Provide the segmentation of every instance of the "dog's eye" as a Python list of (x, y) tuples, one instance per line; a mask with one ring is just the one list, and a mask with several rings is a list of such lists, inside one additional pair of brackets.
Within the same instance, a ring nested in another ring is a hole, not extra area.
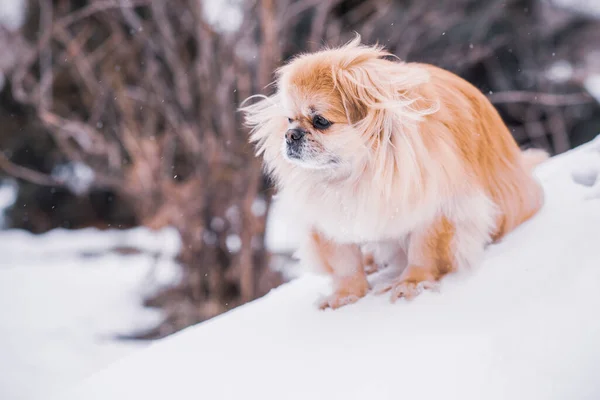
[(323, 117), (319, 115), (315, 115), (312, 122), (315, 129), (323, 130), (326, 129), (330, 127), (332, 123)]
[(289, 118), (288, 116), (287, 120), (288, 118), (288, 121), (290, 124), (293, 123), (294, 119), (293, 121), (293, 118)]

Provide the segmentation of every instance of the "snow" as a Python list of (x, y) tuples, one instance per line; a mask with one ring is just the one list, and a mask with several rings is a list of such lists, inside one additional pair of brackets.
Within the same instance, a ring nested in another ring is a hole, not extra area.
[(560, 60), (555, 62), (554, 62), (546, 72), (546, 77), (550, 80), (556, 83), (564, 83), (570, 80), (574, 74), (574, 70), (572, 64), (565, 60)]
[(204, 16), (209, 24), (213, 26), (218, 32), (225, 33), (234, 33), (239, 29), (243, 21), (244, 16), (242, 7), (243, 5), (240, 0), (210, 0), (202, 2)]
[(8, 29), (13, 31), (19, 29), (23, 25), (26, 15), (26, 0), (0, 0), (0, 25)]
[[(122, 357), (150, 344), (142, 341), (118, 341), (115, 336), (126, 335), (155, 326), (162, 316), (158, 311), (143, 308), (141, 303), (145, 294), (176, 279), (179, 271), (172, 258), (178, 252), (179, 238), (172, 228), (154, 232), (139, 228), (125, 231), (100, 231), (93, 229), (75, 231), (57, 230), (41, 235), (14, 230), (0, 232), (0, 356), (0, 400), (45, 398), (47, 392), (66, 388)], [(110, 252), (118, 247), (133, 247), (145, 252), (129, 256)]]
[(600, 4), (595, 0), (546, 0), (551, 4), (558, 7), (563, 8), (567, 10), (575, 11), (593, 18), (600, 18)]
[(583, 83), (585, 88), (589, 93), (592, 96), (600, 103), (600, 74), (593, 74), (587, 77), (586, 77)]
[(89, 191), (94, 181), (95, 177), (94, 171), (86, 164), (79, 162), (68, 162), (68, 163), (57, 165), (52, 172), (52, 176), (60, 182), (65, 182), (68, 189), (77, 195), (81, 195)]
[[(446, 278), (439, 293), (425, 293), (412, 302), (400, 301), (392, 305), (386, 296), (369, 295), (355, 304), (336, 310), (318, 311), (313, 303), (319, 295), (329, 293), (329, 283), (325, 278), (305, 275), (272, 291), (262, 298), (161, 340), (118, 361), (66, 391), (55, 392), (55, 399), (67, 400), (122, 399), (294, 399), (482, 399), (591, 400), (600, 398), (600, 320), (597, 316), (600, 305), (600, 268), (598, 253), (600, 242), (600, 137), (594, 141), (550, 160), (536, 170), (544, 186), (547, 198), (545, 206), (536, 217), (487, 250), (484, 263), (472, 273)], [(385, 270), (372, 278), (375, 282), (390, 272)]]
[(14, 204), (17, 198), (18, 191), (18, 187), (16, 181), (10, 179), (0, 180), (0, 229), (6, 226), (6, 215), (5, 217), (6, 210)]
[(87, 253), (100, 253), (121, 248), (133, 248), (146, 252), (159, 254), (173, 258), (177, 255), (180, 245), (180, 238), (174, 228), (166, 228), (160, 231), (153, 232), (145, 228), (135, 228), (127, 230), (110, 230), (102, 232), (94, 228), (87, 228), (78, 230), (56, 229), (40, 235), (35, 235), (23, 230), (14, 229), (5, 231), (0, 234), (0, 251), (3, 256), (0, 260), (0, 267), (13, 265), (16, 260), (23, 258), (42, 261), (54, 258), (64, 258), (66, 253), (72, 252)]
[(226, 240), (226, 246), (230, 253), (237, 253), (241, 249), (242, 243), (241, 239), (239, 235), (231, 234), (232, 235), (227, 235)]

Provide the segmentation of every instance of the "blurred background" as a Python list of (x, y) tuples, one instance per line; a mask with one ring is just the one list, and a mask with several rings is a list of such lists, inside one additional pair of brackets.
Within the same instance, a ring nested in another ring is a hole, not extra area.
[(72, 384), (133, 350), (261, 296), (296, 275), (292, 256), (302, 223), (288, 207), (278, 204), (248, 141), (237, 106), (251, 94), (270, 94), (273, 70), (292, 55), (349, 41), (357, 31), (366, 43), (380, 43), (404, 60), (432, 63), (455, 72), (480, 88), (496, 106), (521, 147), (541, 147), (557, 155), (588, 141), (600, 133), (600, 2), (591, 0), (45, 0), (0, 0), (0, 399), (30, 398)]

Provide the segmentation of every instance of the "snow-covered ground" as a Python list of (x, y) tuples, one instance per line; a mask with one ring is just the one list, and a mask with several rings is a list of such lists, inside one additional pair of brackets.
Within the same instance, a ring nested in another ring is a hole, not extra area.
[[(160, 313), (141, 306), (144, 294), (177, 278), (178, 268), (172, 260), (179, 247), (178, 235), (170, 229), (154, 232), (139, 228), (126, 231), (98, 231), (94, 229), (75, 231), (58, 230), (36, 236), (19, 230), (0, 231), (0, 400), (45, 399), (48, 392), (68, 387), (131, 352), (146, 346), (147, 342), (115, 340), (115, 336), (131, 334), (139, 329), (149, 328), (159, 321)], [(133, 247), (147, 252), (134, 255), (117, 254), (111, 249)]]
[[(600, 320), (596, 317), (600, 311), (600, 254), (600, 145), (596, 143), (552, 160), (539, 170), (549, 197), (544, 213), (489, 251), (485, 265), (468, 279), (448, 279), (441, 294), (427, 294), (411, 304), (388, 304), (386, 297), (369, 297), (350, 307), (333, 312), (316, 312), (312, 303), (318, 294), (328, 292), (328, 281), (306, 275), (254, 302), (156, 343), (113, 340), (116, 336), (154, 325), (161, 315), (140, 306), (144, 294), (176, 278), (177, 268), (172, 259), (180, 243), (172, 230), (154, 234), (142, 229), (109, 232), (57, 230), (38, 237), (21, 231), (0, 231), (0, 400), (47, 399), (52, 391), (58, 399), (226, 399), (237, 398), (284, 399), (458, 398), (465, 399), (600, 399)], [(268, 243), (277, 251), (292, 251), (300, 235), (301, 216), (281, 212), (276, 203), (269, 222)], [(240, 27), (239, 0), (205, 2), (207, 19), (219, 32), (234, 32)], [(19, 28), (24, 20), (25, 2), (21, 0), (0, 0), (0, 25), (11, 30)], [(598, 3), (592, 0), (552, 0), (556, 4), (598, 16)], [(14, 200), (12, 185), (1, 185), (0, 210)], [(586, 90), (600, 99), (598, 74), (585, 81)], [(125, 256), (110, 250), (122, 247), (137, 247), (146, 253)], [(558, 79), (565, 74), (565, 69), (552, 71)], [(62, 391), (91, 376), (67, 393)]]
[[(413, 398), (452, 398), (456, 392), (464, 398), (600, 399), (600, 382), (596, 377), (600, 364), (600, 323), (597, 318), (600, 300), (596, 287), (600, 281), (600, 256), (595, 255), (600, 244), (600, 138), (593, 143), (553, 159), (539, 169), (549, 200), (542, 214), (498, 245), (490, 247), (485, 265), (471, 277), (448, 279), (440, 295), (428, 294), (411, 304), (388, 304), (386, 297), (369, 297), (355, 305), (335, 312), (317, 312), (312, 305), (317, 296), (328, 291), (328, 281), (309, 275), (281, 287), (260, 300), (156, 343), (117, 340), (113, 337), (154, 325), (161, 315), (140, 306), (145, 293), (176, 278), (177, 268), (172, 260), (180, 245), (176, 233), (168, 229), (154, 234), (144, 229), (100, 232), (93, 229), (75, 231), (57, 230), (40, 236), (14, 230), (0, 233), (0, 400), (47, 399), (52, 392), (60, 399), (177, 398), (232, 398), (240, 392), (262, 398), (327, 398), (397, 398), (401, 394)], [(276, 251), (293, 251), (301, 233), (301, 215), (290, 213), (286, 206), (275, 203), (268, 225), (267, 244)], [(14, 186), (5, 182), (0, 188), (0, 208), (14, 202)], [(111, 250), (130, 247), (144, 250), (143, 254), (125, 255)], [(82, 381), (68, 397), (63, 391)]]
[(315, 299), (329, 290), (328, 281), (320, 277), (304, 276), (284, 285), (258, 300), (157, 342), (124, 358), (65, 392), (56, 392), (56, 400), (179, 399), (425, 399), (600, 400), (600, 290), (600, 137), (593, 142), (554, 158), (538, 168), (537, 173), (545, 187), (547, 202), (540, 214), (487, 251), (484, 264), (471, 274), (446, 278), (440, 293), (425, 293), (411, 303), (403, 301), (391, 304), (386, 296), (370, 295), (355, 304), (333, 311), (318, 311), (313, 304)]

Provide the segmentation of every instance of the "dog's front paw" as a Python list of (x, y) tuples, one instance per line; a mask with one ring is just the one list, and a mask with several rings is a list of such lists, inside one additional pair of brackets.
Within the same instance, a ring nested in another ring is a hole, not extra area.
[(408, 300), (412, 300), (425, 290), (439, 291), (439, 283), (429, 280), (417, 281), (403, 278), (399, 278), (395, 280), (378, 286), (374, 291), (378, 294), (382, 294), (390, 291), (390, 299), (392, 303), (402, 297)]
[(329, 308), (334, 309), (357, 302), (358, 300), (366, 295), (370, 288), (368, 282), (364, 276), (365, 275), (358, 274), (358, 275), (342, 279), (338, 278), (335, 290), (331, 295), (323, 297), (316, 303), (321, 310)]
[(362, 297), (354, 294), (348, 294), (334, 293), (334, 294), (320, 298), (317, 302), (317, 306), (322, 310), (329, 308), (334, 309), (357, 302), (360, 298)]
[(331, 308), (336, 309), (346, 305), (354, 303), (367, 294), (370, 289), (370, 285), (362, 268), (354, 272), (356, 273), (346, 276), (333, 276), (333, 294), (322, 298), (317, 303), (318, 307), (321, 309)]

